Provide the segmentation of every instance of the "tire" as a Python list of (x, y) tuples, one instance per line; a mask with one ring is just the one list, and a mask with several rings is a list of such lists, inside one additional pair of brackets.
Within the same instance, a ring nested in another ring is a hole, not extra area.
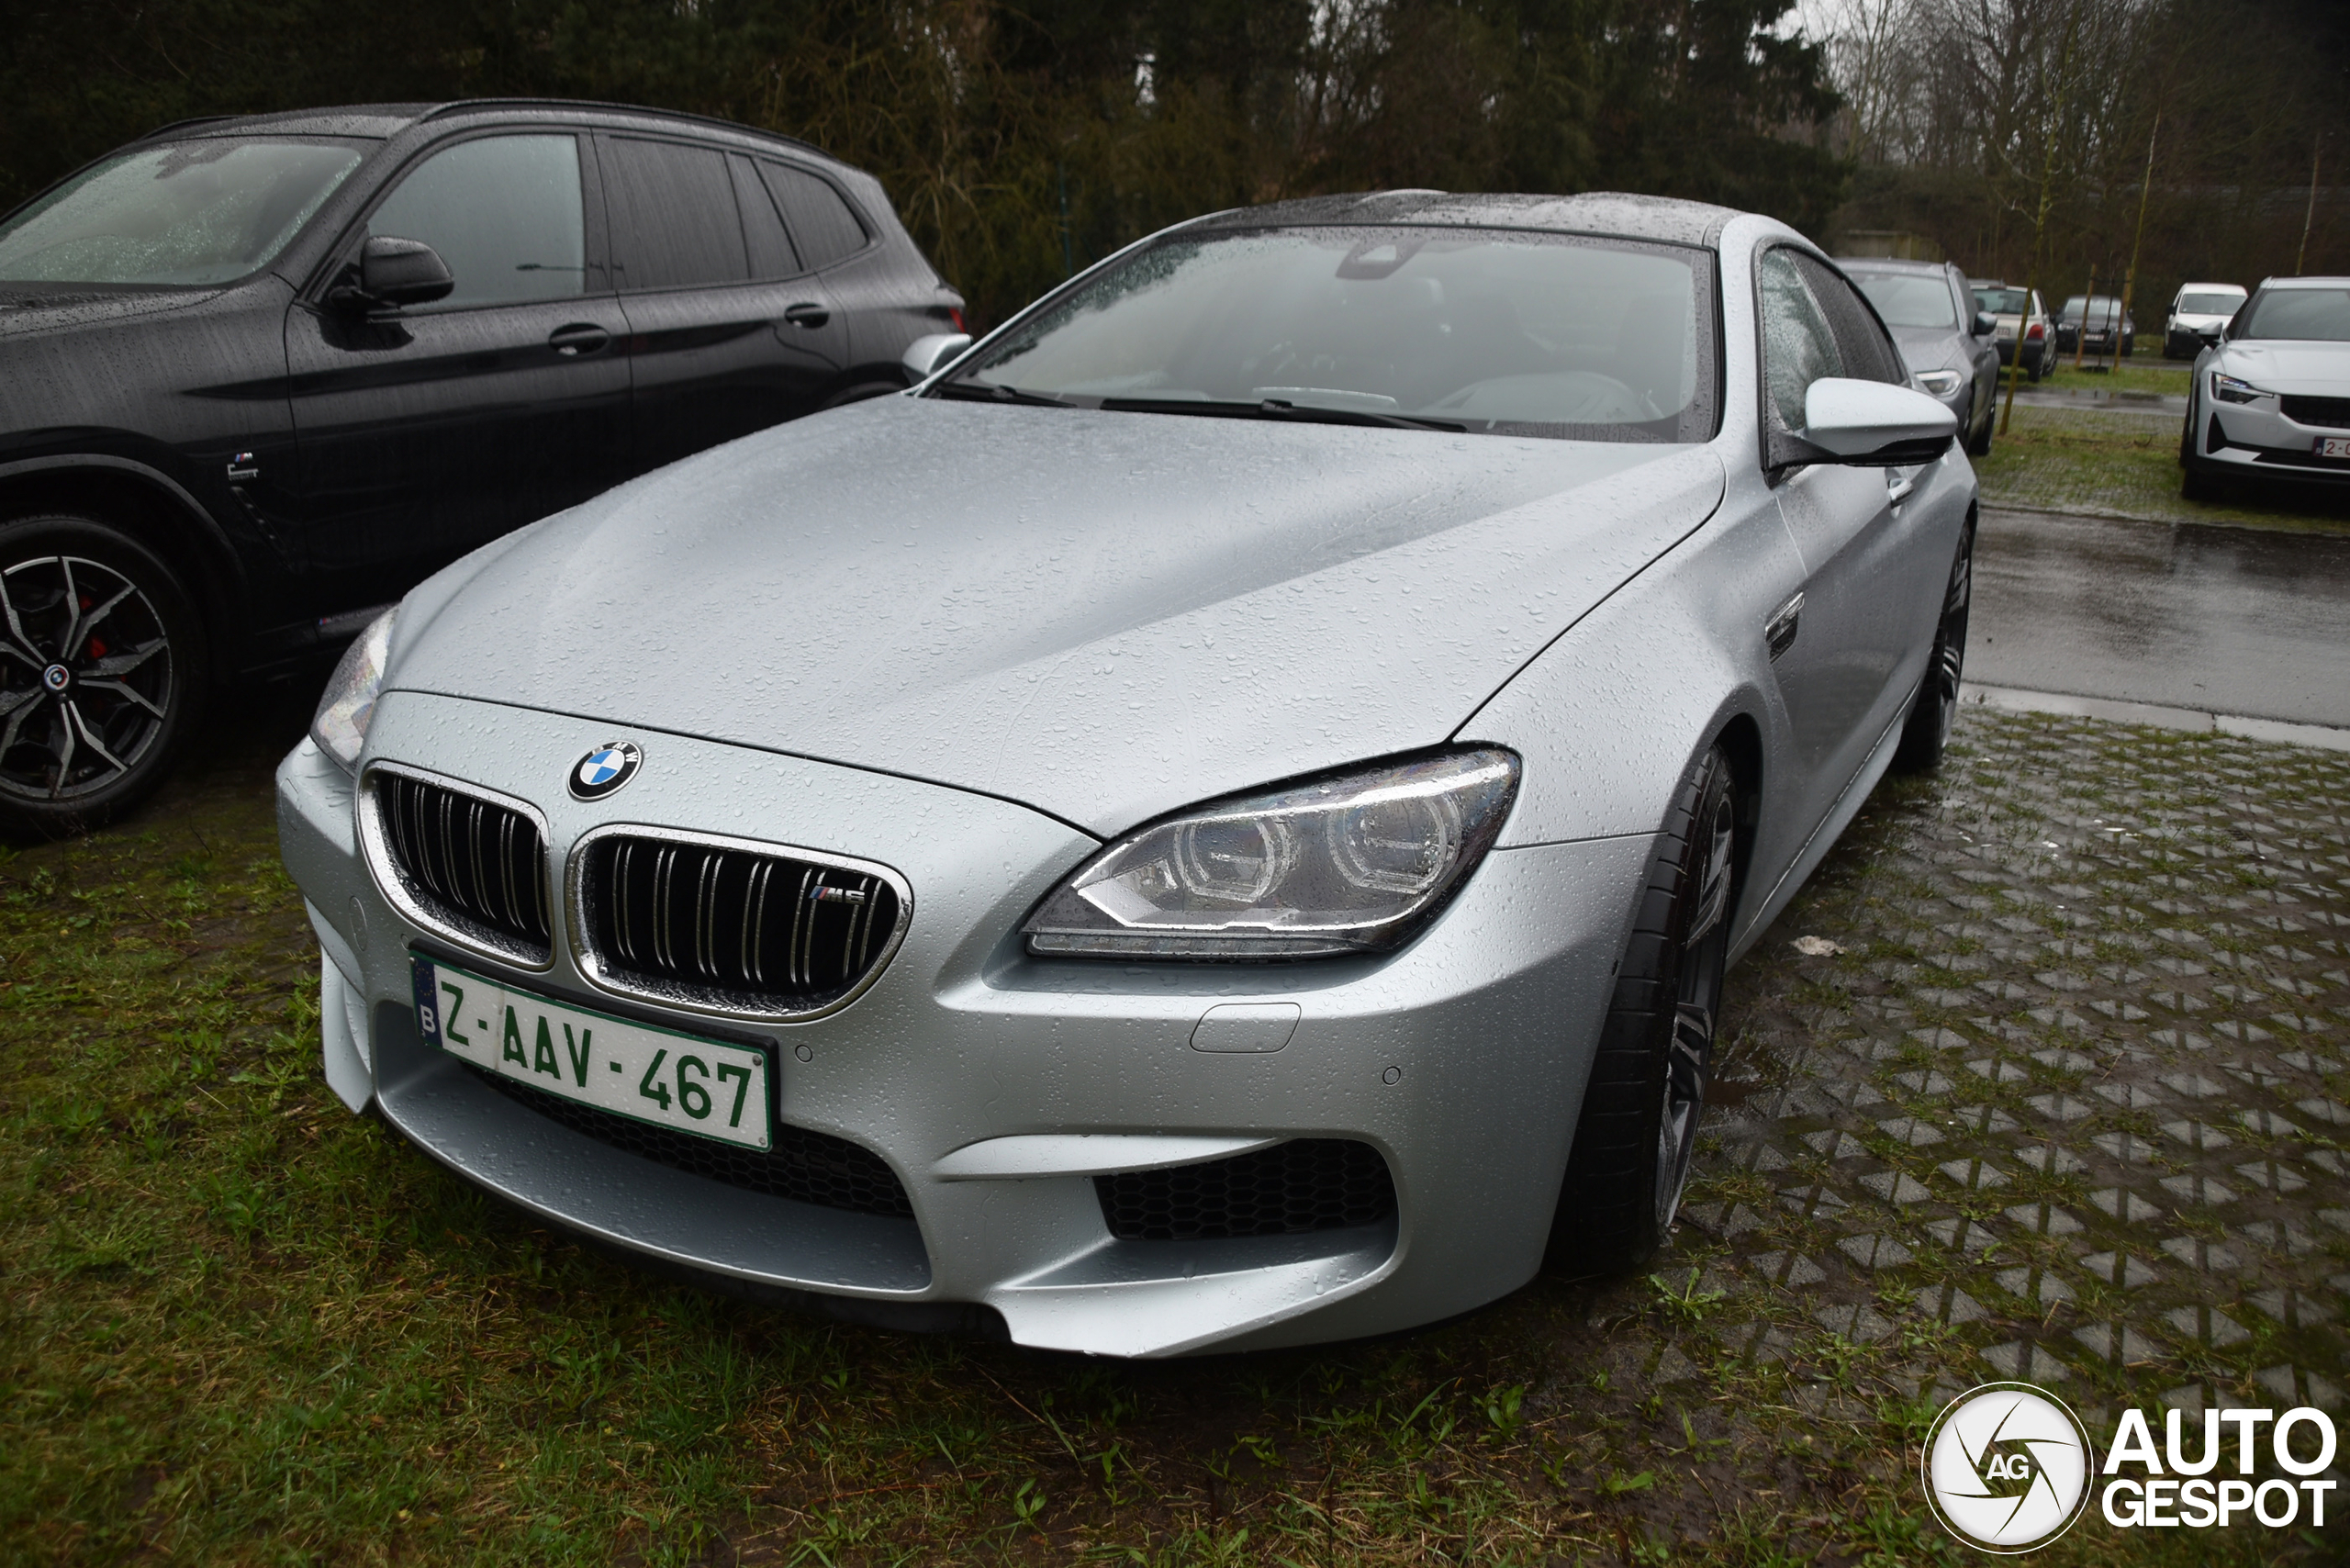
[(1592, 1066), (1552, 1226), (1546, 1266), (1572, 1278), (1629, 1271), (1651, 1260), (1668, 1235), (1685, 1185), (1710, 1068), (1735, 892), (1736, 804), (1731, 770), (1723, 749), (1716, 745), (1693, 764), (1674, 793), (1646, 880)]
[(1966, 436), (1965, 450), (1973, 457), (1987, 456), (1991, 450), (1996, 417), (1996, 401), (1985, 404), (1979, 431), (1970, 431)]
[(2226, 499), (2231, 487), (2227, 480), (2204, 467), (2194, 451), (2195, 437), (2199, 409), (2192, 402), (2182, 428), (2179, 460), (2182, 472), (2180, 493), (2183, 498), (2202, 503), (2217, 503)]
[(185, 588), (168, 566), (140, 543), (100, 521), (67, 515), (38, 515), (0, 522), (0, 823), (15, 833), (55, 836), (85, 831), (115, 819), (162, 783), (202, 716), (207, 667), (206, 632)]
[(1971, 513), (1965, 522), (1947, 583), (1924, 677), (1913, 700), (1892, 765), (1903, 772), (1924, 773), (1936, 769), (1942, 759), (1956, 715), (1963, 676), (1972, 579), (1971, 557), (1976, 521)]

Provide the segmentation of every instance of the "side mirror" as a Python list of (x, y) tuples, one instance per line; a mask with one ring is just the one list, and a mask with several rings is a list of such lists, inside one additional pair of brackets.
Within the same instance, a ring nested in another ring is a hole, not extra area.
[(916, 339), (902, 352), (901, 364), (916, 383), (926, 379), (961, 356), (974, 340), (967, 333), (927, 334)]
[[(1907, 465), (1937, 460), (1955, 440), (1957, 421), (1953, 411), (1937, 400), (1913, 389), (1884, 383), (1846, 378), (1823, 378), (1811, 384), (1806, 394), (1806, 428), (1795, 435), (1795, 443), (1809, 450), (1800, 456), (1788, 453), (1788, 461), (1824, 462), (1853, 465)], [(1774, 460), (1781, 455), (1774, 442)]]
[(428, 243), (390, 236), (373, 236), (364, 242), (357, 265), (357, 277), (330, 291), (329, 303), (346, 308), (373, 309), (426, 303), (444, 297), (453, 290), (454, 281), (444, 262)]
[(1979, 338), (1993, 336), (1997, 330), (1997, 321), (1995, 317), (1988, 312), (1977, 311), (1974, 317), (1973, 327), (1973, 335)]

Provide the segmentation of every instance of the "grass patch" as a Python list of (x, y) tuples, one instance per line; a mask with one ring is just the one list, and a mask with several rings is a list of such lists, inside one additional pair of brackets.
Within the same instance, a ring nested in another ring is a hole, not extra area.
[(2174, 522), (2199, 522), (2331, 533), (2350, 532), (2350, 488), (2325, 489), (2273, 483), (2248, 489), (2225, 505), (2189, 501), (2181, 497), (2177, 452), (2181, 415), (2167, 412), (2019, 405), (2009, 428), (1997, 435), (1989, 456), (1973, 460), (1986, 504)]
[[(1706, 1244), (1684, 1242), (1648, 1278), (1594, 1285), (1542, 1281), (1467, 1321), (1381, 1343), (1170, 1365), (1122, 1365), (848, 1328), (667, 1286), (523, 1224), (330, 1098), (317, 1070), (316, 956), (297, 897), (277, 866), (268, 770), (303, 719), (280, 711), (209, 736), (194, 771), (137, 822), (80, 842), (0, 850), (0, 1560), (21, 1563), (1131, 1562), (1144, 1563), (1956, 1562), (1916, 1495), (1917, 1379), (1966, 1377), (1968, 1347), (1937, 1338), (1853, 1347), (1794, 1314), (1772, 1328), (1791, 1350), (1774, 1365), (1742, 1356), (1772, 1305), (1709, 1282)], [(1885, 792), (1807, 897), (1852, 900), (1870, 863), (1934, 804), (1926, 785)], [(2044, 1556), (2052, 1562), (2100, 1562), (2122, 1546), (2250, 1563), (2266, 1545), (2251, 1530), (2188, 1541), (2121, 1542), (2093, 1518)], [(1791, 987), (1794, 961), (1760, 955), (1737, 971), (1727, 1029)], [(1705, 1174), (1692, 1201), (1772, 1203), (1769, 1183), (1728, 1168)]]
[[(2141, 353), (2099, 371), (2091, 360), (2076, 370), (2070, 355), (2063, 356), (2053, 372), (2038, 384), (2038, 389), (2115, 393), (2155, 393), (2183, 396), (2188, 391), (2193, 362), (2162, 360), (2158, 342), (2149, 353), (2141, 341)], [(2028, 377), (2020, 384), (2025, 389), (2034, 386)], [(2003, 366), (2002, 397), (2006, 390)]]

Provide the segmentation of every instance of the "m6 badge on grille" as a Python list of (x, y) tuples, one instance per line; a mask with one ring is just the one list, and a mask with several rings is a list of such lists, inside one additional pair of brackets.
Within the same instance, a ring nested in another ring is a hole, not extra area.
[(772, 1076), (769, 1055), (761, 1049), (694, 1036), (556, 1002), (422, 956), (410, 955), (419, 1031), (428, 1044), (485, 1070), (612, 1114), (744, 1148), (766, 1151), (772, 1144)]

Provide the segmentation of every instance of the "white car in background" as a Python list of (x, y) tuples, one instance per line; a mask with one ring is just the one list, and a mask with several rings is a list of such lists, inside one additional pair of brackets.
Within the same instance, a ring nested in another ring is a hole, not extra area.
[(2255, 476), (2350, 484), (2350, 276), (2268, 278), (2222, 330), (2217, 347), (2205, 351), (2197, 360), (2181, 444), (2182, 493), (2191, 499), (2219, 500), (2239, 478)]
[(2238, 285), (2190, 282), (2182, 286), (2170, 308), (2165, 329), (2165, 358), (2191, 358), (2206, 348), (2216, 346), (2222, 329), (2246, 301), (2248, 292)]

